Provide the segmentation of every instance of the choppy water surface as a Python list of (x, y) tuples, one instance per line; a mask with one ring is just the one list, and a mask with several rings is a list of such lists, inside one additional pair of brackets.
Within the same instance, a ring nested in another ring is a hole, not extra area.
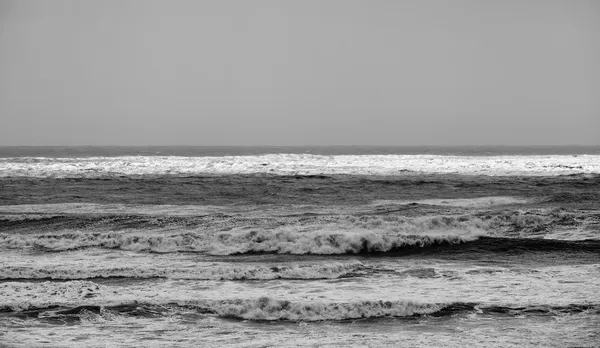
[(597, 347), (600, 341), (600, 156), (592, 154), (486, 154), (466, 155), (284, 154), (237, 156), (228, 153), (224, 156), (192, 157), (109, 157), (87, 156), (29, 157), (9, 156), (0, 160), (0, 347), (205, 346), (256, 347), (275, 346), (352, 346), (461, 347), (466, 345), (500, 347)]

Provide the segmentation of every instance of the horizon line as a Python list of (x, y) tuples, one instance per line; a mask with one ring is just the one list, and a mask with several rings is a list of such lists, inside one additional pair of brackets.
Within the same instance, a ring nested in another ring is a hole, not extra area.
[(88, 145), (0, 145), (0, 147), (56, 147), (94, 147), (98, 148), (107, 147), (187, 147), (211, 147), (215, 148), (238, 147), (318, 147), (506, 147), (539, 147), (547, 148), (552, 147), (600, 147), (600, 144), (596, 144), (592, 145), (588, 144), (568, 144), (560, 145), (542, 144), (528, 145), (518, 144), (514, 145), (504, 144), (478, 145), (472, 145), (466, 144), (458, 145), (436, 144), (406, 145), (394, 144), (396, 145), (373, 145), (361, 144), (347, 145), (343, 144), (325, 145), (201, 145), (173, 144), (167, 145), (153, 144), (131, 145), (107, 144), (109, 145)]

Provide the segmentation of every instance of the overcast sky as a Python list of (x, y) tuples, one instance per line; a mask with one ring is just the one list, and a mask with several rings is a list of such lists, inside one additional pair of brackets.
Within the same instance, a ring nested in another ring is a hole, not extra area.
[(0, 0), (0, 145), (478, 145), (600, 145), (600, 1), (555, 0), (413, 0), (191, 0), (187, 1), (61, 0)]

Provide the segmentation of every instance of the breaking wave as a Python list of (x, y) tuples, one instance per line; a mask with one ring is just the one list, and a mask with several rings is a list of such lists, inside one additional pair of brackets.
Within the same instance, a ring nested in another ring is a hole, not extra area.
[(300, 232), (296, 230), (258, 231), (231, 233), (222, 232), (214, 235), (206, 235), (190, 233), (158, 234), (137, 232), (133, 233), (121, 233), (117, 232), (97, 233), (82, 232), (28, 235), (0, 234), (0, 247), (10, 249), (32, 249), (42, 251), (64, 251), (95, 247), (100, 248), (162, 253), (175, 252), (205, 252), (217, 255), (223, 255), (258, 252), (262, 253), (301, 254), (340, 254), (372, 252), (385, 252), (408, 247), (422, 247), (437, 244), (453, 244), (473, 241), (486, 232), (474, 230), (432, 230), (417, 234), (394, 233), (389, 231), (379, 232), (366, 230), (348, 231), (323, 231)]
[(364, 301), (345, 303), (299, 302), (292, 302), (285, 300), (279, 300), (268, 297), (262, 297), (257, 299), (245, 300), (201, 301), (190, 305), (207, 312), (216, 314), (223, 317), (230, 317), (249, 320), (276, 320), (309, 321), (356, 319), (361, 318), (396, 317), (401, 317), (434, 313), (449, 305), (447, 304), (436, 304), (420, 303), (409, 301)]
[(387, 252), (407, 248), (416, 248), (434, 245), (447, 245), (463, 243), (477, 239), (480, 235), (485, 235), (484, 231), (465, 231), (457, 230), (437, 231), (433, 230), (419, 235), (393, 234), (383, 234), (370, 231), (354, 231), (341, 233), (337, 232), (324, 231), (297, 233), (291, 231), (279, 232), (255, 231), (237, 235), (222, 233), (218, 235), (218, 242), (215, 246), (213, 253), (226, 255), (235, 254), (269, 252), (287, 254), (349, 254)]
[[(376, 205), (375, 210), (354, 215), (327, 213), (284, 215), (281, 211), (258, 215), (219, 214), (180, 216), (154, 216), (146, 214), (133, 214), (127, 211), (121, 214), (87, 214), (59, 215), (21, 214), (17, 208), (28, 210), (32, 207), (9, 206), (18, 213), (0, 216), (0, 228), (10, 233), (0, 233), (0, 245), (14, 248), (31, 246), (35, 238), (39, 247), (51, 250), (70, 249), (68, 240), (78, 240), (73, 247), (85, 247), (98, 246), (112, 248), (137, 242), (150, 244), (144, 249), (160, 252), (159, 245), (167, 243), (166, 238), (179, 245), (207, 240), (220, 232), (233, 235), (243, 234), (249, 231), (263, 231), (279, 233), (299, 233), (323, 231), (330, 233), (337, 231), (341, 233), (356, 231), (361, 233), (369, 231), (384, 234), (422, 235), (431, 232), (449, 231), (451, 235), (458, 231), (468, 232), (485, 231), (489, 236), (506, 237), (543, 237), (549, 234), (558, 236), (564, 233), (564, 239), (588, 239), (599, 238), (600, 215), (594, 211), (577, 211), (554, 208), (483, 211), (460, 215), (429, 215), (413, 217), (392, 214), (402, 205), (388, 203)], [(10, 241), (17, 233), (24, 236)], [(190, 246), (190, 251), (198, 250), (197, 246)], [(61, 239), (65, 239), (65, 245), (61, 245)], [(116, 240), (117, 246), (109, 245)], [(44, 210), (52, 209), (52, 204)]]

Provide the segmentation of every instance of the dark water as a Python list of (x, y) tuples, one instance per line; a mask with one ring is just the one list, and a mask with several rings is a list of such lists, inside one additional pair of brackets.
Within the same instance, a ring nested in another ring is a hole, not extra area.
[(0, 151), (0, 157), (85, 157), (144, 156), (180, 156), (193, 157), (216, 156), (246, 156), (281, 153), (292, 154), (342, 155), (417, 155), (421, 154), (436, 155), (481, 156), (522, 155), (569, 155), (600, 154), (600, 146), (1, 146)]

